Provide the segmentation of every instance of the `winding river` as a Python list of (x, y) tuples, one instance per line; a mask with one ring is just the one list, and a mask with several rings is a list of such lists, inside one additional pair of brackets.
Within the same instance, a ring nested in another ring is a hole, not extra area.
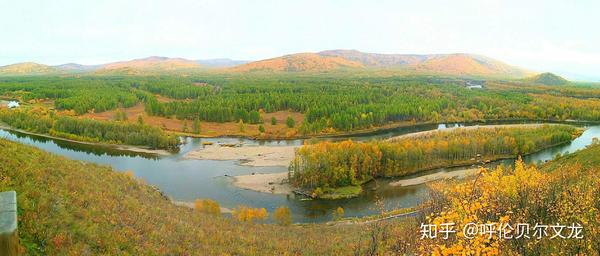
[[(422, 184), (402, 187), (388, 185), (392, 180), (380, 180), (368, 184), (364, 194), (358, 198), (342, 200), (306, 200), (290, 195), (283, 195), (264, 193), (237, 188), (232, 185), (230, 176), (258, 173), (272, 173), (286, 171), (286, 167), (252, 167), (239, 165), (239, 161), (194, 160), (181, 158), (188, 152), (202, 146), (202, 142), (210, 142), (243, 143), (247, 145), (283, 146), (288, 145), (302, 145), (304, 140), (261, 141), (238, 138), (196, 138), (184, 137), (185, 143), (177, 154), (166, 156), (157, 156), (117, 150), (110, 147), (86, 145), (0, 129), (0, 137), (37, 147), (44, 150), (76, 160), (82, 160), (104, 165), (109, 165), (119, 171), (132, 171), (135, 176), (158, 188), (175, 201), (191, 202), (199, 198), (210, 198), (216, 200), (225, 208), (234, 208), (239, 205), (247, 205), (253, 207), (264, 207), (270, 212), (281, 206), (287, 206), (292, 210), (294, 222), (320, 222), (330, 220), (334, 209), (340, 206), (344, 208), (346, 216), (363, 216), (375, 214), (381, 210), (374, 202), (381, 201), (387, 210), (402, 207), (411, 207), (421, 202), (427, 195), (426, 186)], [(600, 137), (600, 125), (590, 125), (578, 124), (587, 129), (580, 137), (568, 144), (555, 147), (524, 157), (525, 162), (532, 163), (549, 160), (559, 153), (574, 152), (590, 144), (593, 137)], [(341, 140), (350, 138), (356, 140), (384, 139), (389, 137), (423, 131), (460, 126), (482, 125), (483, 124), (442, 124), (420, 125), (398, 128), (366, 134), (347, 137), (319, 138), (323, 140)], [(437, 172), (445, 172), (465, 169), (465, 167), (434, 170), (404, 178), (412, 178)], [(533, 122), (489, 122), (485, 124), (500, 124), (531, 123)], [(514, 160), (502, 160), (493, 164), (511, 164)]]

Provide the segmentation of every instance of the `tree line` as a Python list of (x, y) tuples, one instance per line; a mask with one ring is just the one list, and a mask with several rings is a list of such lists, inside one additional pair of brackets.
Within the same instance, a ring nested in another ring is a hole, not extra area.
[(131, 145), (140, 146), (145, 146), (155, 149), (163, 149), (176, 150), (180, 142), (176, 136), (167, 134), (159, 128), (141, 124), (135, 124), (123, 122), (101, 121), (64, 116), (57, 116), (52, 113), (48, 114), (37, 113), (33, 111), (12, 110), (0, 109), (0, 121), (1, 121), (15, 128), (42, 134), (48, 134), (54, 136), (81, 141)]

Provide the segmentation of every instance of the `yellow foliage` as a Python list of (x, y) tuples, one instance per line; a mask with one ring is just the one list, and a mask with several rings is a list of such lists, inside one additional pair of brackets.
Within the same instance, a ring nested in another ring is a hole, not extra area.
[(255, 220), (265, 220), (268, 216), (268, 214), (265, 208), (253, 208), (246, 206), (241, 205), (243, 206), (238, 206), (238, 208), (233, 210), (232, 213), (233, 218), (236, 219), (241, 222), (247, 222), (251, 223)]
[(215, 201), (210, 199), (199, 199), (195, 201), (194, 206), (195, 209), (201, 212), (215, 215), (219, 215), (221, 212), (219, 204)]
[[(541, 171), (535, 166), (526, 166), (519, 158), (513, 168), (499, 167), (493, 171), (482, 169), (476, 178), (468, 182), (434, 183), (430, 187), (444, 196), (437, 202), (432, 202), (432, 207), (442, 205), (441, 210), (437, 210), (426, 218), (427, 224), (434, 224), (438, 227), (444, 223), (454, 223), (455, 236), (448, 239), (425, 239), (420, 241), (419, 253), (429, 255), (478, 255), (519, 254), (523, 252), (536, 252), (536, 254), (570, 254), (584, 247), (589, 247), (589, 252), (593, 252), (592, 242), (600, 236), (599, 230), (595, 226), (600, 223), (594, 198), (599, 194), (600, 179), (581, 170), (581, 166), (569, 166), (562, 170), (550, 173)], [(587, 231), (585, 239), (549, 239), (533, 240), (505, 239), (495, 234), (490, 237), (486, 235), (477, 235), (472, 238), (465, 237), (462, 232), (467, 223), (483, 224), (490, 223), (498, 224), (539, 223), (549, 225), (560, 223), (566, 225), (573, 223), (581, 223)]]
[(345, 214), (345, 212), (343, 208), (342, 207), (338, 207), (333, 214), (333, 216), (334, 220), (338, 220), (343, 218)]

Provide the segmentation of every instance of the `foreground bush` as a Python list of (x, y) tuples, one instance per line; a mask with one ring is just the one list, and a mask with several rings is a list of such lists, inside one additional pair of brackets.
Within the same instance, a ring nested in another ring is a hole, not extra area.
[[(499, 167), (494, 171), (482, 170), (480, 176), (471, 181), (454, 184), (435, 183), (432, 187), (437, 196), (431, 204), (430, 214), (426, 215), (425, 223), (437, 226), (439, 230), (444, 223), (454, 223), (456, 235), (452, 235), (447, 239), (438, 238), (421, 240), (420, 253), (435, 255), (458, 255), (475, 252), (483, 254), (558, 255), (597, 255), (600, 249), (600, 182), (598, 166), (585, 166), (573, 161), (551, 172), (546, 172), (533, 166), (525, 166), (519, 159), (513, 168)], [(489, 224), (498, 231), (509, 231), (505, 233), (489, 231), (490, 235), (463, 236), (462, 230), (471, 223), (480, 224)], [(530, 224), (529, 230), (533, 229), (527, 236), (516, 227), (520, 224)], [(583, 227), (581, 237), (577, 238), (573, 223)], [(595, 153), (600, 153), (600, 147), (595, 147)], [(539, 228), (535, 229), (535, 224), (539, 224)], [(593, 157), (600, 159), (600, 154)]]

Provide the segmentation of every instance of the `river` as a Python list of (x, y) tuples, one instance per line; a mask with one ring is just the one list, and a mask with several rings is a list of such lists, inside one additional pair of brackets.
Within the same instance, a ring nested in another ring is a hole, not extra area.
[[(378, 213), (382, 209), (375, 202), (382, 202), (386, 210), (402, 207), (410, 207), (419, 204), (427, 195), (427, 188), (424, 184), (402, 187), (388, 186), (389, 180), (379, 180), (368, 185), (363, 195), (357, 198), (341, 200), (306, 200), (290, 195), (280, 195), (258, 192), (237, 188), (232, 185), (230, 176), (258, 173), (270, 173), (286, 171), (286, 167), (257, 167), (241, 166), (238, 161), (195, 160), (181, 158), (189, 151), (202, 146), (202, 142), (215, 142), (242, 143), (249, 145), (281, 146), (286, 145), (302, 145), (304, 140), (261, 141), (239, 138), (198, 138), (182, 137), (185, 142), (178, 153), (168, 156), (159, 156), (116, 150), (110, 147), (85, 145), (0, 129), (0, 137), (37, 147), (46, 151), (73, 159), (108, 165), (119, 171), (132, 171), (137, 178), (143, 179), (146, 183), (154, 185), (174, 200), (191, 202), (199, 198), (208, 198), (218, 201), (223, 208), (234, 208), (239, 205), (247, 205), (253, 207), (264, 207), (270, 212), (281, 206), (288, 206), (292, 212), (293, 222), (321, 222), (330, 220), (335, 209), (340, 206), (344, 208), (346, 216), (364, 216)], [(552, 148), (524, 157), (525, 162), (532, 163), (549, 160), (559, 153), (574, 152), (590, 144), (593, 137), (600, 137), (600, 125), (578, 125), (585, 127), (586, 131), (578, 138), (568, 144)], [(460, 126), (482, 125), (480, 124), (437, 124), (433, 125), (420, 125), (393, 129), (348, 137), (319, 138), (323, 140), (341, 140), (350, 138), (356, 140), (382, 139), (409, 133)], [(410, 176), (415, 177), (436, 172), (459, 170), (465, 168), (450, 168), (434, 170)], [(492, 122), (486, 124), (527, 123), (533, 122)], [(514, 160), (503, 160), (495, 163), (511, 164)]]

